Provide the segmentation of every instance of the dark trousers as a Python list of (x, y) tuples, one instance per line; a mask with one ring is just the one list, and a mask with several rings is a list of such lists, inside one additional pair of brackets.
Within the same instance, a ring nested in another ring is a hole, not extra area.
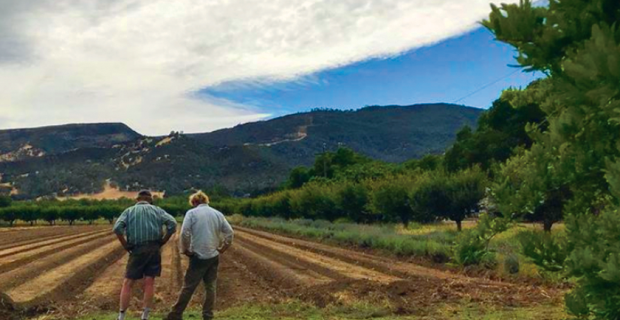
[(208, 320), (213, 319), (213, 312), (215, 304), (216, 294), (216, 285), (219, 261), (219, 257), (203, 260), (194, 257), (190, 259), (190, 263), (185, 275), (184, 284), (177, 301), (167, 318), (169, 320), (173, 320), (182, 319), (182, 315), (191, 299), (193, 294), (202, 280), (206, 290), (205, 299), (203, 305), (203, 319)]

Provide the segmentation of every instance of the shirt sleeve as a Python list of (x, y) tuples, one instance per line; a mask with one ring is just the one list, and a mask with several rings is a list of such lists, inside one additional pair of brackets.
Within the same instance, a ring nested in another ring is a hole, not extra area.
[(161, 210), (161, 214), (163, 221), (163, 223), (166, 227), (167, 233), (170, 234), (174, 233), (176, 231), (177, 223), (175, 218), (164, 210), (160, 208)]
[(234, 236), (234, 232), (231, 226), (225, 217), (222, 213), (218, 211), (221, 222), (220, 225), (220, 231), (222, 235), (223, 241), (225, 244), (229, 245), (232, 243)]
[(125, 233), (126, 228), (127, 210), (125, 210), (119, 217), (116, 222), (113, 228), (113, 232), (118, 235), (124, 235)]
[(191, 242), (192, 227), (193, 221), (193, 216), (190, 210), (185, 215), (181, 229), (180, 246), (181, 252), (185, 252), (189, 250)]

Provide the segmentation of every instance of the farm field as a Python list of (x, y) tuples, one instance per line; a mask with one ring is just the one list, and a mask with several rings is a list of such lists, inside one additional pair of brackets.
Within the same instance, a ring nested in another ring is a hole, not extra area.
[[(456, 319), (483, 316), (494, 318), (528, 319), (534, 312), (537, 319), (561, 319), (561, 293), (550, 288), (497, 282), (450, 273), (391, 258), (240, 227), (236, 227), (235, 245), (222, 257), (218, 287), (218, 308), (223, 318), (235, 319), (240, 314), (251, 314), (251, 319), (275, 318), (306, 319), (312, 313), (318, 318), (346, 318), (346, 314), (356, 314), (355, 318), (384, 316), (388, 318), (427, 319)], [(117, 300), (127, 256), (106, 225), (20, 229), (0, 232), (0, 290), (3, 294), (1, 319), (114, 319), (107, 315), (96, 318), (92, 314), (112, 314), (117, 308)], [(184, 270), (188, 261), (179, 254), (174, 237), (163, 249), (163, 275), (157, 282), (156, 301), (158, 311), (162, 312), (174, 302), (181, 285)], [(132, 310), (138, 311), (139, 293), (136, 289)], [(198, 307), (202, 298), (198, 293), (193, 300), (194, 307)]]

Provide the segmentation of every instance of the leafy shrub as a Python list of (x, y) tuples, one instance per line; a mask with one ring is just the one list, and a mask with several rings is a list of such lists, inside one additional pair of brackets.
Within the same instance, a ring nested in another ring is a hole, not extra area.
[(481, 215), (476, 228), (464, 231), (457, 237), (454, 249), (454, 258), (457, 263), (462, 266), (483, 264), (491, 269), (495, 264), (495, 254), (489, 247), (490, 241), (498, 234), (507, 230), (509, 226), (509, 220), (502, 218), (492, 217), (486, 213)]
[(457, 238), (454, 250), (454, 256), (455, 260), (458, 264), (463, 266), (478, 265), (484, 261), (489, 262), (493, 262), (495, 259), (495, 254), (488, 250), (487, 244), (479, 230), (471, 229), (461, 233)]
[(547, 232), (533, 231), (525, 231), (518, 234), (517, 238), (521, 245), (523, 255), (529, 258), (533, 263), (544, 271), (553, 272), (558, 272), (563, 270), (565, 261), (569, 253), (567, 239), (561, 236), (553, 235)]

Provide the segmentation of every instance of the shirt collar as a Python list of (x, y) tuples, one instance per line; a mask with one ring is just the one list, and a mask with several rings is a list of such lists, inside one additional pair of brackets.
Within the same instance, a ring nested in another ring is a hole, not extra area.
[(146, 205), (150, 204), (146, 201), (140, 201), (136, 203), (139, 205)]
[(198, 207), (207, 207), (210, 205), (206, 204), (202, 204), (198, 205)]

